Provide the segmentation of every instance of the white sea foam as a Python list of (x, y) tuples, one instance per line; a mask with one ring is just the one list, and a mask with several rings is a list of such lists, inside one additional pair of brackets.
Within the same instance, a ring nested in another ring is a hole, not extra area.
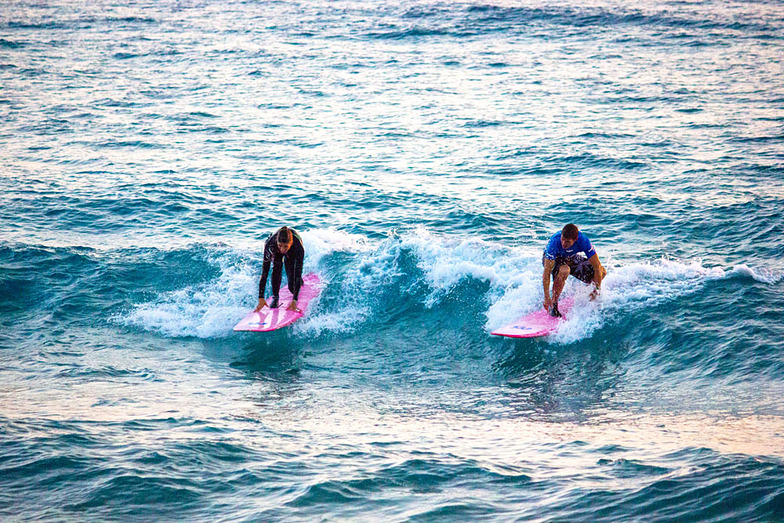
[(337, 312), (327, 312), (323, 313), (315, 312), (295, 324), (293, 329), (297, 332), (313, 336), (318, 336), (327, 332), (334, 333), (344, 333), (353, 331), (356, 326), (364, 321), (371, 313), (370, 308), (359, 305), (341, 307)]
[(745, 277), (749, 277), (759, 282), (772, 284), (781, 281), (784, 276), (782, 272), (764, 268), (754, 269), (745, 264), (741, 264), (733, 267), (731, 274)]
[(336, 252), (342, 252), (357, 253), (366, 252), (373, 249), (374, 245), (366, 237), (338, 230), (334, 228), (308, 230), (301, 233), (302, 238), (307, 255), (306, 258), (306, 265), (317, 267), (320, 263), (323, 257)]
[(127, 324), (159, 332), (168, 336), (182, 337), (191, 336), (206, 338), (225, 336), (230, 332), (233, 326), (245, 313), (252, 302), (249, 298), (249, 291), (257, 285), (257, 279), (255, 265), (248, 260), (238, 261), (237, 256), (231, 253), (216, 254), (210, 261), (220, 267), (220, 274), (216, 280), (166, 293), (151, 302), (139, 304), (127, 314), (114, 318)]
[(308, 317), (306, 321), (297, 327), (302, 331), (318, 335), (325, 331), (340, 333), (351, 332), (371, 316), (375, 299), (382, 290), (393, 285), (401, 273), (399, 264), (400, 244), (391, 238), (375, 245), (370, 242), (360, 242), (350, 247), (362, 247), (353, 249), (357, 257), (334, 284), (333, 291), (339, 298), (337, 308), (330, 311), (321, 311)]
[(426, 298), (426, 306), (432, 307), (458, 284), (467, 279), (476, 279), (485, 280), (495, 284), (507, 282), (514, 279), (519, 270), (520, 252), (510, 251), (498, 245), (475, 238), (452, 238), (435, 235), (423, 228), (418, 228), (402, 238), (400, 242), (401, 247), (411, 249), (419, 259), (418, 268), (423, 272), (425, 281), (433, 292)]

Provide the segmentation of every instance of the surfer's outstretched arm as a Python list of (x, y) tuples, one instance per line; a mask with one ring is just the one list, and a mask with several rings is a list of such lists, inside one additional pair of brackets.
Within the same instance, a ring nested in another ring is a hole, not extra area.
[(285, 265), (288, 281), (289, 290), (291, 291), (293, 299), (287, 308), (294, 311), (298, 310), (297, 305), (299, 294), (302, 284), (302, 276), (305, 253), (301, 238), (297, 232), (291, 229), (292, 235), (292, 240), (288, 247)]
[(259, 283), (258, 300), (258, 304), (254, 311), (257, 312), (263, 307), (267, 305), (265, 298), (265, 294), (266, 284), (274, 254), (271, 245), (272, 236), (270, 236), (265, 245), (263, 256), (263, 261), (262, 272)]
[(591, 299), (595, 299), (600, 291), (602, 281), (606, 275), (606, 269), (602, 265), (599, 259), (597, 254), (593, 254), (588, 260), (591, 265), (593, 269), (593, 278), (592, 282), (595, 287), (594, 291), (591, 294)]
[(552, 304), (552, 301), (550, 293), (550, 289), (551, 273), (554, 267), (555, 260), (552, 259), (544, 258), (543, 262), (544, 266), (543, 280), (544, 296), (544, 301), (543, 305), (545, 309), (549, 310)]
[(265, 259), (263, 264), (262, 273), (259, 284), (258, 302), (257, 306), (254, 310), (256, 312), (260, 311), (263, 307), (267, 305), (264, 295), (265, 293), (266, 283), (270, 268), (270, 264), (265, 255)]

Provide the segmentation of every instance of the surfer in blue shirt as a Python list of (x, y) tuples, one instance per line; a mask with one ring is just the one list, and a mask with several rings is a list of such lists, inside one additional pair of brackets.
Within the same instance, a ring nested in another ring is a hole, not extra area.
[[(543, 253), (543, 266), (544, 308), (548, 310), (551, 316), (560, 317), (562, 313), (558, 312), (558, 300), (567, 279), (570, 274), (587, 284), (592, 284), (596, 287), (591, 294), (591, 299), (595, 299), (600, 289), (601, 283), (606, 275), (606, 269), (602, 266), (597, 254), (590, 241), (574, 224), (567, 224), (562, 230), (551, 237)], [(551, 275), (553, 280), (552, 296), (550, 292), (550, 285)]]
[[(260, 311), (265, 306), (276, 309), (279, 305), (279, 294), (282, 278), (282, 270), (285, 266), (288, 283), (288, 289), (292, 292), (293, 300), (287, 308), (291, 310), (297, 310), (297, 301), (302, 282), (302, 271), (304, 259), (304, 248), (299, 234), (294, 230), (284, 226), (267, 238), (264, 249), (262, 273), (259, 285), (259, 297), (256, 312)], [(268, 305), (264, 296), (270, 266), (272, 266), (272, 299)]]

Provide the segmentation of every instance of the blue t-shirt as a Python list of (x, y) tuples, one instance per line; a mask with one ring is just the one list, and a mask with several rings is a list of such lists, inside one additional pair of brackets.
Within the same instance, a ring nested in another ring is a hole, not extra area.
[(590, 241), (582, 232), (578, 232), (578, 237), (574, 244), (568, 249), (564, 249), (561, 243), (562, 232), (558, 232), (552, 236), (547, 245), (544, 253), (545, 258), (553, 260), (557, 257), (571, 257), (581, 252), (585, 254), (586, 258), (591, 258), (596, 252)]

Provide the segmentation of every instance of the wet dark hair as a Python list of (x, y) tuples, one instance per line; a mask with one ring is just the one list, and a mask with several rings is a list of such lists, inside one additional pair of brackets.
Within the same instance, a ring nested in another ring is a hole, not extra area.
[(562, 230), (562, 237), (568, 240), (577, 240), (579, 231), (578, 228), (575, 224), (570, 223), (564, 226)]
[(276, 237), (276, 241), (277, 243), (286, 245), (292, 242), (293, 238), (291, 230), (285, 226), (278, 230)]

